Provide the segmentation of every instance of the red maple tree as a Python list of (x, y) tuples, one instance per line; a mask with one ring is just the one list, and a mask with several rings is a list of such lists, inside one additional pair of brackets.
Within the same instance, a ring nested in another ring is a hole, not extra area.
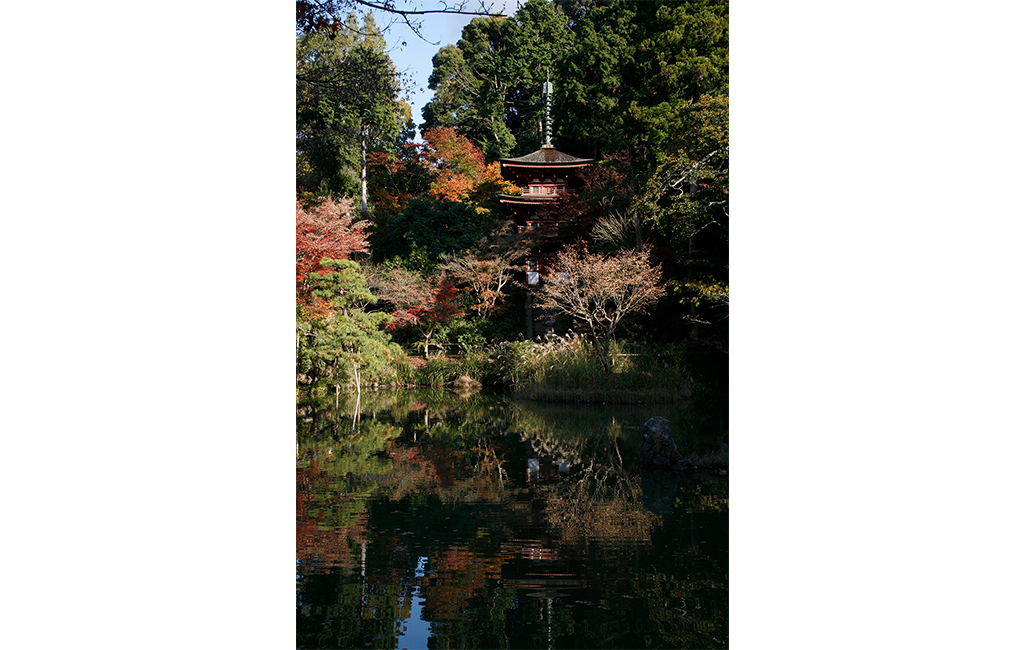
[(296, 199), (296, 294), (298, 303), (315, 312), (323, 311), (326, 307), (323, 300), (312, 297), (306, 279), (311, 272), (327, 273), (332, 271), (319, 270), (320, 263), (324, 258), (339, 259), (351, 259), (354, 253), (366, 253), (369, 246), (365, 230), (369, 222), (354, 220), (352, 216), (353, 201), (349, 199), (336, 200), (328, 198), (308, 210)]
[(440, 324), (465, 315), (456, 302), (458, 291), (455, 286), (442, 276), (428, 277), (399, 267), (390, 270), (385, 280), (382, 297), (396, 307), (391, 313), (391, 321), (387, 324), (387, 329), (396, 329), (404, 327), (415, 327), (424, 338), (424, 356), (429, 358), (429, 347), (431, 338)]

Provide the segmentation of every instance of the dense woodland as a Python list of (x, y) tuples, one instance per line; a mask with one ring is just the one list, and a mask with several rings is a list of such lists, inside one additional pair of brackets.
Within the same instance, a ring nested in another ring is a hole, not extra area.
[[(438, 49), (429, 82), (435, 96), (416, 117), (401, 98), (404, 81), (387, 54), (381, 30), (370, 14), (335, 14), (333, 21), (311, 20), (306, 3), (298, 4), (296, 50), (296, 194), (297, 370), (300, 383), (363, 384), (442, 383), (465, 373), (481, 382), (522, 388), (525, 360), (546, 351), (564, 355), (586, 352), (599, 380), (626, 381), (619, 375), (676, 373), (699, 388), (723, 390), (728, 357), (728, 3), (724, 1), (624, 2), (616, 0), (530, 0), (512, 16), (476, 16), (463, 30), (461, 40)], [(554, 85), (552, 142), (559, 151), (598, 162), (585, 172), (581, 190), (559, 207), (574, 226), (572, 244), (560, 258), (562, 272), (573, 273), (573, 296), (543, 296), (577, 319), (578, 344), (524, 341), (522, 258), (530, 243), (500, 210), (495, 194), (520, 191), (500, 176), (498, 159), (528, 154), (541, 146), (542, 85), (549, 77)]]

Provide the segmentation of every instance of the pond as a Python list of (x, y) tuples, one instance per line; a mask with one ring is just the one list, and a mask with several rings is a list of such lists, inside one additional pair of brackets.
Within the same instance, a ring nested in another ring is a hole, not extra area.
[(703, 404), (647, 406), (544, 405), (484, 394), (461, 396), (448, 390), (365, 392), (358, 398), (343, 393), (300, 402), (297, 414), (297, 648), (723, 648), (728, 646), (728, 482), (722, 472), (659, 473), (639, 467), (640, 432), (644, 421), (658, 414), (669, 419), (682, 454), (715, 450), (728, 440), (726, 409)]

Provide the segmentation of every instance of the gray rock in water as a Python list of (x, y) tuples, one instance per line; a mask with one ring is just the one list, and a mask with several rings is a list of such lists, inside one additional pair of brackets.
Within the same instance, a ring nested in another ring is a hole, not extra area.
[(641, 465), (669, 469), (683, 469), (692, 468), (693, 464), (691, 460), (682, 458), (670, 433), (670, 420), (657, 416), (644, 423), (642, 431)]

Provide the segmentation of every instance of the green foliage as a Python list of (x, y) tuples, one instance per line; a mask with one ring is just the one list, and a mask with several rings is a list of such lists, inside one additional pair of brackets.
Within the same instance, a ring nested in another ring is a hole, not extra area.
[(459, 362), (451, 359), (435, 357), (427, 360), (426, 364), (422, 369), (416, 370), (417, 385), (436, 386), (441, 386), (450, 384), (460, 377), (462, 374)]
[(632, 215), (642, 220), (647, 228), (668, 243), (675, 258), (675, 276), (669, 278), (669, 286), (677, 300), (687, 311), (683, 317), (692, 324), (711, 329), (724, 322), (728, 314), (728, 284), (729, 160), (728, 98), (724, 96), (706, 96), (697, 101), (657, 115), (664, 139), (655, 142), (656, 166), (630, 208)]
[(645, 32), (641, 17), (646, 8), (635, 3), (611, 2), (595, 4), (582, 13), (575, 26), (573, 43), (558, 66), (554, 107), (555, 114), (573, 118), (556, 120), (556, 130), (562, 140), (579, 141), (592, 151), (613, 151), (631, 143), (635, 143), (642, 132), (627, 109), (647, 81), (637, 73), (634, 61), (636, 44)]
[(454, 338), (464, 353), (480, 352), (488, 342), (484, 331), (488, 321), (480, 320), (471, 320), (467, 319), (461, 321), (458, 329), (448, 335)]
[(454, 45), (446, 45), (432, 58), (433, 70), (428, 80), (428, 87), (435, 92), (434, 97), (423, 109), (423, 131), (440, 126), (452, 126), (472, 121), (472, 95), (478, 91), (481, 81), (473, 76), (461, 49)]
[[(631, 207), (632, 211), (641, 215), (647, 222), (665, 235), (676, 250), (688, 249), (688, 239), (710, 225), (727, 226), (728, 208), (728, 99), (724, 97), (707, 97), (696, 103), (679, 108), (671, 125), (665, 127), (668, 139), (661, 142), (656, 150), (657, 166)], [(684, 148), (667, 144), (685, 142)], [(721, 230), (720, 236), (727, 237), (727, 230)]]
[(396, 256), (388, 258), (386, 264), (387, 268), (400, 268), (410, 272), (417, 273), (426, 276), (434, 274), (437, 269), (438, 265), (437, 261), (431, 259), (425, 250), (418, 248), (414, 248), (407, 256)]
[(649, 139), (665, 140), (661, 114), (706, 95), (728, 94), (728, 3), (721, 0), (690, 0), (686, 2), (643, 2), (573, 0), (556, 2), (529, 0), (510, 18), (477, 18), (465, 27), (458, 44), (445, 46), (434, 58), (430, 86), (436, 97), (423, 108), (424, 127), (455, 126), (486, 152), (488, 160), (527, 153), (539, 147), (537, 126), (543, 109), (539, 91), (549, 72), (556, 88), (553, 110), (554, 136), (570, 149), (583, 148), (592, 155), (620, 150), (629, 145), (645, 146)]
[(695, 101), (703, 95), (728, 94), (728, 2), (724, 0), (690, 0), (679, 3), (664, 3), (658, 9), (648, 37), (641, 42), (637, 55), (639, 72), (648, 78), (649, 89), (645, 103), (650, 106), (658, 102), (677, 102)]
[(468, 377), (477, 381), (484, 385), (495, 385), (499, 379), (487, 350), (483, 349), (469, 351), (459, 356), (445, 357), (433, 357), (427, 360), (426, 365), (415, 373), (415, 381), (416, 385), (439, 386), (451, 385), (461, 377)]
[(475, 247), (488, 230), (489, 223), (471, 207), (463, 203), (437, 199), (427, 196), (412, 200), (405, 210), (379, 225), (376, 233), (371, 238), (373, 249), (380, 259), (403, 258), (415, 267), (438, 264), (445, 253), (458, 253)]
[(354, 13), (345, 21), (348, 29), (334, 37), (321, 32), (309, 32), (296, 39), (296, 181), (300, 198), (307, 200), (329, 195), (354, 196), (360, 191), (361, 147), (392, 146), (405, 117), (401, 105), (397, 100), (398, 84), (394, 66), (385, 51), (386, 44), (370, 13), (364, 17), (361, 27)]
[(535, 344), (530, 341), (508, 341), (497, 344), (489, 356), (497, 384), (513, 389), (524, 384), (525, 378), (524, 372), (526, 363), (532, 354)]
[(567, 28), (567, 18), (554, 4), (545, 0), (529, 0), (509, 20), (504, 27), (502, 41), (502, 55), (498, 63), (503, 81), (504, 123), (517, 142), (512, 155), (525, 155), (541, 145), (538, 126), (544, 111), (540, 93), (543, 83), (548, 80), (548, 71), (554, 72), (566, 50), (571, 47), (573, 35)]
[(433, 58), (434, 70), (428, 82), (429, 87), (435, 91), (435, 97), (421, 110), (424, 121), (421, 127), (423, 131), (438, 126), (455, 126), (482, 149), (490, 161), (510, 155), (515, 145), (515, 139), (505, 123), (504, 95), (507, 84), (501, 62), (501, 53), (504, 49), (503, 32), (508, 19), (501, 16), (475, 18), (464, 28), (457, 46), (446, 46)]
[(536, 126), (543, 108), (540, 99), (541, 84), (547, 79), (547, 71), (553, 71), (572, 39), (565, 14), (545, 0), (530, 0), (511, 18), (476, 18), (465, 27), (457, 46), (444, 48), (434, 59), (435, 69), (430, 82), (436, 98), (423, 108), (424, 129), (435, 126), (456, 126), (486, 153), (487, 160), (528, 153), (540, 145)]
[(534, 344), (529, 350), (529, 354), (522, 359), (522, 367), (519, 371), (518, 394), (530, 393), (534, 390), (541, 387), (564, 390), (580, 390), (603, 382), (600, 377), (604, 372), (601, 362), (593, 353), (589, 344), (583, 337), (571, 337), (567, 339), (543, 344)]
[(332, 309), (327, 315), (315, 315), (300, 308), (297, 318), (297, 371), (312, 380), (327, 379), (339, 384), (355, 384), (357, 368), (361, 384), (402, 384), (411, 374), (405, 354), (381, 328), (388, 321), (388, 315), (378, 312), (367, 312), (364, 308), (378, 300), (366, 289), (365, 279), (355, 261), (326, 259), (320, 264), (324, 271), (310, 274), (307, 279), (313, 295), (329, 302)]

